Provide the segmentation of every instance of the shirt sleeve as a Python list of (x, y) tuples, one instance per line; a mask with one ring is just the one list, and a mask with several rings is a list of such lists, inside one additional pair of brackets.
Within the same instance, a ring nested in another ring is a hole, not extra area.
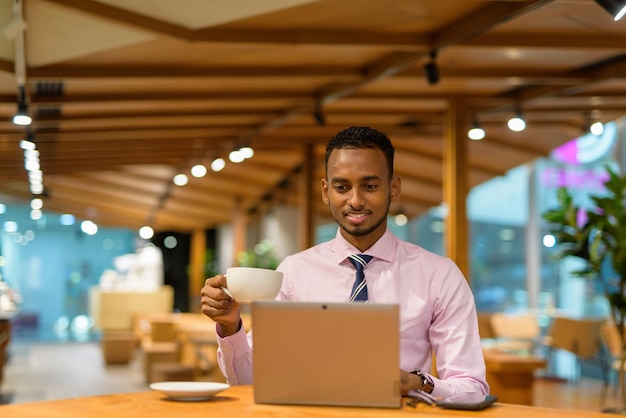
[[(226, 337), (221, 337), (221, 330), (218, 323), (216, 326), (216, 331), (218, 347), (217, 352), (217, 361), (220, 369), (228, 384), (233, 386), (240, 385), (247, 385), (252, 384), (253, 379), (252, 352), (252, 329), (247, 334), (242, 325), (237, 333)], [(284, 300), (289, 299), (289, 289), (288, 280), (284, 280), (280, 293), (277, 297), (277, 300)], [(284, 271), (286, 262), (284, 260), (277, 268), (278, 271)]]
[(434, 302), (433, 316), (429, 334), (436, 361), (439, 377), (432, 377), (436, 385), (432, 395), (445, 397), (464, 392), (477, 392), (485, 395), (489, 393), (489, 387), (486, 380), (486, 372), (480, 337), (478, 331), (477, 317), (473, 295), (469, 286), (462, 273), (454, 263), (450, 262), (444, 269), (445, 273), (437, 276), (443, 278), (431, 289)]
[(236, 334), (225, 337), (221, 337), (221, 331), (218, 323), (216, 326), (217, 344), (218, 342), (217, 359), (218, 365), (228, 384), (234, 386), (252, 384), (252, 350), (250, 342), (251, 340), (251, 331), (246, 335), (243, 325)]

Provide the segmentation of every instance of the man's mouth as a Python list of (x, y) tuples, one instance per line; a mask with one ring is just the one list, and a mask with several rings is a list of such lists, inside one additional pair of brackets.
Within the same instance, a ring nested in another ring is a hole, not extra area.
[(369, 215), (369, 213), (367, 212), (350, 212), (346, 213), (346, 216), (349, 221), (354, 224), (359, 224), (365, 221)]

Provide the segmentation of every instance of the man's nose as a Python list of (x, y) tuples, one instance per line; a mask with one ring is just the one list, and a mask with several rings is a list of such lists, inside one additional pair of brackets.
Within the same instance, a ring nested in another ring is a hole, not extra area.
[(364, 205), (364, 201), (365, 201), (363, 193), (359, 188), (353, 188), (350, 193), (352, 193), (350, 195), (349, 202), (352, 207), (357, 208), (358, 208)]

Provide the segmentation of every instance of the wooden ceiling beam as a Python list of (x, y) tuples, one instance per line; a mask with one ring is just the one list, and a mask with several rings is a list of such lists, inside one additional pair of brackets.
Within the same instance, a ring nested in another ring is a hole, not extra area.
[(588, 78), (588, 82), (584, 84), (571, 83), (570, 85), (562, 86), (528, 86), (513, 90), (505, 95), (514, 99), (521, 103), (534, 99), (555, 96), (568, 96), (588, 89), (591, 84), (598, 83), (602, 83), (613, 78), (621, 78), (626, 76), (626, 57), (620, 53), (612, 59), (585, 68), (581, 68), (575, 71), (570, 71), (569, 73), (580, 77), (584, 77)]
[[(38, 67), (29, 69), (29, 82), (45, 82), (50, 79), (61, 78), (66, 82), (76, 79), (109, 79), (155, 78), (166, 79), (174, 82), (180, 78), (214, 78), (259, 79), (274, 78), (283, 79), (314, 78), (318, 77), (349, 80), (359, 80), (363, 75), (363, 71), (353, 67), (313, 67), (309, 66), (301, 67), (251, 67), (247, 68), (237, 67), (211, 67), (139, 66), (55, 66), (53, 67)], [(500, 69), (492, 67), (482, 68), (470, 68), (456, 67), (452, 69), (442, 66), (440, 73), (442, 77), (454, 79), (458, 77), (466, 78), (470, 77), (484, 79), (511, 78), (544, 80), (548, 81), (571, 80), (585, 81), (581, 76), (574, 74), (566, 74), (560, 73), (551, 68), (541, 69), (504, 68)], [(376, 65), (384, 68), (388, 67), (388, 62), (397, 62), (399, 55), (395, 54), (380, 62)], [(422, 74), (417, 74), (413, 71), (398, 72), (394, 77), (402, 77), (421, 78)], [(371, 67), (364, 71), (367, 73), (375, 71), (375, 67)], [(413, 57), (411, 53), (406, 57)], [(72, 96), (59, 96), (63, 98)]]
[[(31, 99), (31, 103), (35, 105), (44, 105), (49, 106), (76, 103), (90, 104), (88, 103), (132, 102), (175, 101), (182, 101), (189, 103), (196, 101), (208, 101), (212, 100), (216, 101), (235, 100), (295, 99), (310, 99), (310, 93), (302, 91), (296, 91), (292, 90), (275, 90), (257, 90), (259, 91), (244, 90), (235, 92), (231, 91), (218, 91), (204, 92), (200, 91), (178, 92), (151, 92), (115, 93), (111, 94), (107, 93), (97, 94), (76, 94), (52, 97), (32, 95)], [(0, 102), (15, 102), (15, 96), (6, 95), (0, 97)]]
[(288, 45), (301, 45), (334, 47), (374, 47), (383, 46), (387, 48), (393, 48), (414, 50), (421, 49), (428, 44), (429, 37), (421, 34), (375, 32), (365, 31), (359, 31), (288, 29), (257, 29), (208, 28), (197, 30), (194, 34), (194, 42), (220, 43)]
[(159, 196), (152, 193), (142, 192), (144, 193), (134, 192), (128, 189), (121, 189), (99, 185), (96, 190), (95, 185), (66, 177), (63, 180), (55, 179), (47, 185), (47, 189), (51, 196), (57, 196), (60, 191), (67, 193), (74, 192), (78, 194), (83, 194), (88, 193), (94, 201), (107, 200), (113, 200), (125, 205), (129, 205), (142, 211), (156, 204)]
[[(131, 131), (125, 130), (112, 133), (104, 130), (87, 129), (79, 130), (65, 130), (57, 132), (35, 131), (35, 135), (36, 141), (47, 142), (54, 142), (58, 141), (67, 142), (83, 142), (88, 145), (91, 140), (123, 141), (170, 141), (175, 140), (181, 142), (201, 138), (206, 144), (215, 145), (232, 146), (235, 142), (230, 139), (234, 133), (239, 132), (233, 128), (221, 128), (208, 126), (203, 129), (195, 128), (165, 128), (158, 130), (146, 129)], [(23, 134), (15, 134), (17, 140), (23, 138)]]
[(467, 41), (463, 44), (468, 47), (519, 48), (562, 49), (574, 49), (578, 50), (586, 48), (591, 50), (606, 49), (610, 50), (623, 51), (626, 42), (626, 38), (615, 33), (606, 34), (599, 32), (587, 32), (584, 34), (574, 34), (570, 33), (563, 35), (553, 32), (547, 33), (521, 33), (509, 32), (507, 33), (488, 33)]
[(192, 117), (217, 118), (224, 117), (228, 118), (233, 117), (247, 117), (251, 116), (266, 117), (278, 116), (278, 112), (270, 109), (264, 110), (256, 110), (243, 108), (238, 110), (228, 109), (208, 109), (195, 110), (191, 109), (175, 109), (171, 111), (131, 111), (125, 112), (117, 111), (113, 112), (95, 111), (82, 112), (78, 114), (74, 114), (66, 110), (61, 116), (38, 116), (36, 121), (45, 122), (72, 121), (82, 121), (86, 120), (101, 121), (108, 121), (113, 122), (136, 119), (153, 118), (164, 118), (179, 119), (182, 117)]
[(106, 187), (128, 190), (134, 193), (142, 194), (147, 193), (152, 197), (162, 195), (164, 188), (160, 178), (149, 178), (137, 176), (131, 179), (115, 171), (104, 171), (86, 170), (72, 175), (72, 178), (88, 183), (95, 185), (93, 186), (103, 185)]
[(119, 199), (116, 195), (113, 200), (111, 195), (91, 190), (87, 187), (69, 187), (57, 185), (49, 191), (49, 196), (44, 201), (44, 207), (47, 200), (63, 201), (72, 202), (73, 205), (79, 205), (84, 208), (83, 214), (87, 214), (90, 208), (97, 211), (101, 209), (105, 212), (113, 211), (117, 212), (120, 216), (143, 217), (144, 212), (152, 207), (153, 202), (131, 201)]
[(187, 77), (200, 78), (210, 77), (215, 78), (236, 78), (243, 79), (247, 78), (306, 77), (358, 78), (361, 74), (355, 69), (351, 67), (325, 66), (299, 66), (259, 67), (255, 66), (247, 67), (204, 67), (192, 66), (184, 67), (171, 65), (165, 66), (80, 66), (57, 65), (50, 67), (39, 67), (29, 68), (29, 81), (45, 80), (61, 78), (66, 82), (76, 79), (156, 78), (165, 78), (174, 80)]
[[(10, 76), (14, 77), (15, 71), (15, 63), (12, 61), (7, 60), (3, 59), (0, 59), (0, 73), (5, 73)], [(14, 101), (17, 97), (17, 90), (14, 99)]]

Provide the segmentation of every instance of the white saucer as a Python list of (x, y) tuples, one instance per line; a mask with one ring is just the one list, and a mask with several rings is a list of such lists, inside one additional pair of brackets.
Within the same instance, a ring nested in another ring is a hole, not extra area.
[(206, 400), (218, 393), (219, 393), (229, 388), (229, 385), (225, 383), (213, 382), (181, 381), (174, 381), (170, 382), (160, 382), (150, 384), (150, 388), (153, 390), (159, 391), (167, 395), (169, 399), (180, 401), (199, 401)]

